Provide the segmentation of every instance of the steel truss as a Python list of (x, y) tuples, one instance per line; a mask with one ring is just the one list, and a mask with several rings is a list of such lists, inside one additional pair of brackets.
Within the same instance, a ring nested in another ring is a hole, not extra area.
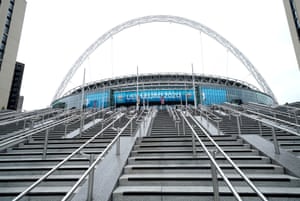
[(78, 69), (83, 63), (97, 48), (107, 40), (118, 33), (128, 28), (142, 24), (150, 23), (155, 22), (166, 22), (179, 24), (187, 26), (193, 28), (202, 32), (214, 39), (231, 52), (236, 58), (240, 60), (256, 80), (264, 92), (270, 95), (274, 100), (276, 104), (277, 102), (275, 96), (271, 89), (265, 80), (250, 61), (246, 57), (246, 56), (227, 40), (216, 32), (198, 22), (188, 19), (182, 17), (166, 15), (153, 15), (151, 16), (146, 16), (138, 18), (133, 19), (123, 23), (111, 29), (98, 38), (95, 42), (90, 45), (84, 52), (76, 61), (70, 69), (59, 86), (53, 99), (53, 101), (61, 97), (67, 85)]

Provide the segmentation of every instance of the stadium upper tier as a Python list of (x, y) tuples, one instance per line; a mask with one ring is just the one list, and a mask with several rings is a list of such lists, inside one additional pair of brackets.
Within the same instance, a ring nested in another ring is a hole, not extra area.
[(140, 105), (169, 104), (193, 104), (195, 99), (198, 104), (208, 105), (226, 102), (243, 103), (252, 102), (270, 105), (274, 104), (273, 98), (269, 95), (260, 91), (258, 88), (248, 83), (238, 80), (229, 78), (203, 75), (194, 75), (195, 90), (193, 86), (193, 74), (177, 74), (165, 73), (163, 74), (153, 74), (133, 75), (97, 81), (85, 84), (84, 87), (80, 86), (69, 91), (62, 97), (52, 102), (52, 107), (80, 108), (82, 100), (82, 94), (84, 94), (83, 103), (85, 107), (95, 107), (99, 108), (111, 106), (122, 106), (135, 105), (138, 99)]

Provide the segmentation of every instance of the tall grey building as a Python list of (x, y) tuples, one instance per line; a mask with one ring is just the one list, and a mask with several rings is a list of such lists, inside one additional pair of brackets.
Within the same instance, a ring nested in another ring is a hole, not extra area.
[(300, 1), (298, 0), (283, 0), (289, 27), (295, 51), (299, 68), (300, 70)]
[(20, 91), (22, 78), (23, 75), (24, 65), (20, 63), (16, 62), (19, 44), (22, 28), (25, 13), (26, 5), (26, 0), (0, 0), (0, 109), (16, 109)]

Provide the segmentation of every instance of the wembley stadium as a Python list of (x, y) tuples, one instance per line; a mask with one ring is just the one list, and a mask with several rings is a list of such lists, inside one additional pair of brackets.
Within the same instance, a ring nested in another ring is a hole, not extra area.
[[(118, 201), (200, 201), (230, 201), (234, 200), (243, 201), (275, 201), (300, 200), (300, 102), (279, 105), (272, 91), (262, 76), (245, 56), (222, 36), (202, 24), (185, 18), (173, 16), (147, 16), (127, 21), (113, 28), (96, 40), (76, 61), (60, 84), (49, 108), (25, 112), (21, 112), (6, 110), (0, 111), (0, 201), (81, 201), (85, 200)], [(68, 84), (78, 69), (101, 44), (124, 29), (150, 22), (173, 22), (191, 27), (207, 34), (225, 47), (243, 64), (256, 81), (259, 87), (241, 80), (218, 75), (196, 74), (192, 65), (192, 73), (163, 73), (139, 74), (138, 67), (136, 75), (126, 75), (85, 82), (85, 68), (82, 85), (66, 90)]]
[(85, 108), (102, 108), (112, 106), (129, 106), (138, 104), (142, 106), (148, 105), (173, 104), (194, 104), (196, 100), (196, 105), (200, 104), (204, 105), (221, 104), (226, 102), (238, 104), (252, 102), (267, 105), (275, 104), (273, 98), (269, 95), (260, 91), (257, 87), (248, 83), (238, 80), (228, 78), (213, 76), (185, 74), (172, 74), (150, 74), (121, 77), (103, 80), (87, 84), (83, 87), (81, 86), (73, 89), (66, 93), (63, 97), (56, 100), (51, 104), (55, 108), (59, 107), (70, 108), (81, 108), (82, 96), (84, 94), (83, 104)]
[[(237, 48), (222, 36), (208, 27), (198, 22), (183, 17), (166, 15), (153, 15), (132, 19), (110, 29), (89, 46), (76, 61), (65, 76), (57, 90), (51, 104), (55, 108), (104, 108), (114, 106), (124, 106), (137, 105), (139, 106), (168, 104), (166, 105), (183, 104), (204, 105), (221, 104), (226, 102), (239, 104), (252, 102), (267, 105), (272, 105), (278, 103), (274, 94), (263, 77), (245, 55)], [(207, 35), (233, 55), (247, 71), (247, 76), (251, 75), (255, 82), (251, 84), (241, 80), (240, 76), (236, 77), (222, 76), (217, 74), (211, 75), (206, 73), (198, 74), (194, 73), (192, 64), (192, 73), (173, 73), (151, 72), (148, 74), (139, 74), (137, 69), (136, 75), (119, 75), (120, 77), (111, 76), (98, 81), (91, 80), (87, 83), (84, 82), (80, 85), (72, 89), (68, 88), (66, 93), (66, 88), (69, 84), (79, 68), (81, 67), (100, 46), (115, 35), (127, 29), (144, 24), (154, 23), (155, 22), (164, 22), (173, 23), (189, 27)]]

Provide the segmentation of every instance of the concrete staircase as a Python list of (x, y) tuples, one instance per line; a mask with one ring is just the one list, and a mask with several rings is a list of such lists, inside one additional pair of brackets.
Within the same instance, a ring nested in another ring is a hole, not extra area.
[[(44, 143), (45, 137), (45, 132), (37, 134), (27, 141), (0, 153), (0, 201), (11, 200), (50, 170), (84, 143), (96, 134), (111, 121), (109, 121), (103, 124), (100, 122), (91, 127), (80, 136), (79, 135), (74, 138), (64, 138), (64, 130), (61, 125), (49, 132), (49, 137), (46, 158), (43, 158)], [(85, 154), (94, 154), (97, 155), (101, 153), (117, 134), (115, 130), (108, 128), (103, 134), (99, 136), (86, 147), (82, 151), (83, 154), (78, 154), (73, 157), (51, 175), (44, 181), (25, 196), (22, 200), (50, 201), (61, 200), (64, 196), (71, 188), (88, 168), (90, 164), (89, 158)], [(115, 121), (114, 127), (123, 127), (127, 120), (123, 117), (120, 121)], [(70, 127), (70, 131), (78, 128), (79, 124), (76, 122), (76, 126)], [(130, 129), (126, 129), (123, 135), (130, 135)], [(133, 130), (135, 133), (136, 124), (133, 124)], [(93, 119), (87, 119), (87, 123)]]
[[(123, 173), (119, 179), (119, 183), (113, 193), (112, 198), (113, 201), (146, 201), (167, 200), (174, 201), (213, 200), (213, 191), (210, 161), (198, 143), (196, 144), (197, 150), (197, 154), (193, 155), (192, 146), (191, 131), (186, 128), (186, 136), (181, 133), (178, 134), (173, 121), (166, 111), (159, 111), (154, 121), (150, 136), (144, 137), (136, 142)], [(218, 136), (212, 136), (217, 143), (231, 158), (269, 200), (278, 200), (282, 201), (291, 200), (300, 200), (300, 179), (285, 173), (284, 167), (272, 163), (271, 159), (262, 155), (256, 150), (239, 138), (234, 129), (229, 134)], [(260, 200), (257, 196), (219, 153), (217, 153), (216, 160), (221, 168), (244, 200)], [(235, 200), (222, 178), (218, 176), (220, 196), (220, 200)], [(202, 134), (200, 130), (196, 129), (198, 134), (209, 150), (215, 150), (211, 142)]]
[[(241, 134), (243, 135), (247, 135), (251, 134), (260, 135), (264, 138), (272, 142), (273, 142), (272, 129), (262, 124), (261, 127), (262, 133), (260, 133), (260, 130), (258, 122), (254, 120), (244, 116), (241, 116), (239, 121), (240, 121)], [(300, 136), (297, 136), (284, 131), (279, 129), (275, 129), (276, 134), (278, 143), (280, 147), (281, 148), (293, 154), (300, 159)], [(234, 135), (238, 133), (237, 118), (233, 116), (225, 115), (227, 116), (222, 116), (222, 120), (220, 124), (220, 128), (223, 133)], [(294, 123), (294, 118), (288, 119), (286, 117), (285, 121), (290, 120), (290, 122)], [(220, 115), (219, 113), (215, 112), (215, 114)]]

